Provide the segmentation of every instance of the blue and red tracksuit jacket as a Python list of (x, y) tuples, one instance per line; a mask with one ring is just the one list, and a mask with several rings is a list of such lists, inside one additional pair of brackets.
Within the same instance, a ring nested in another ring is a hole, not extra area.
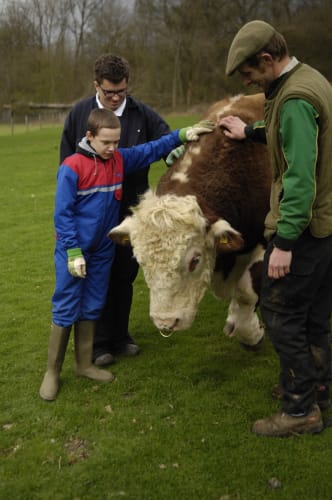
[[(114, 255), (115, 245), (106, 235), (118, 223), (123, 180), (126, 175), (164, 157), (173, 149), (181, 144), (178, 130), (160, 138), (160, 139), (128, 148), (120, 148), (115, 151), (113, 157), (108, 160), (101, 159), (91, 147), (85, 138), (80, 142), (77, 153), (66, 158), (58, 169), (55, 203), (54, 221), (56, 233), (55, 266), (56, 270), (56, 281), (55, 292), (52, 299), (53, 307), (53, 321), (60, 326), (68, 326), (79, 320), (95, 320), (99, 318), (106, 296), (110, 269)], [(87, 267), (87, 277), (83, 279), (71, 277), (67, 269), (67, 249), (81, 248)]]

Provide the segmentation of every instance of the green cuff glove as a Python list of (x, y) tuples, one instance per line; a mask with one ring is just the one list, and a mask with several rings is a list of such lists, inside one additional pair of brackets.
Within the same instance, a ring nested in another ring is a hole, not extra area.
[(166, 161), (167, 166), (171, 166), (176, 160), (184, 154), (185, 150), (185, 146), (183, 144), (179, 146), (171, 151), (167, 157), (165, 161)]
[(86, 263), (81, 250), (80, 248), (72, 248), (74, 249), (69, 249), (67, 250), (68, 262), (68, 270), (69, 272), (72, 276), (81, 278), (85, 278), (86, 274)]
[(196, 141), (199, 139), (199, 135), (206, 133), (209, 133), (213, 131), (215, 127), (215, 123), (211, 121), (207, 120), (203, 120), (192, 126), (184, 128), (179, 130), (179, 136), (180, 140), (184, 143), (190, 141)]

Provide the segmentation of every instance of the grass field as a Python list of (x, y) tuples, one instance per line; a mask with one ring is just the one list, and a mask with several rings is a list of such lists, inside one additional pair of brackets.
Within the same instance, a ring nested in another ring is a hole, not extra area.
[[(278, 410), (278, 404), (270, 399), (270, 388), (277, 381), (278, 361), (267, 339), (259, 354), (248, 353), (240, 348), (236, 341), (223, 335), (222, 330), (227, 305), (214, 300), (209, 292), (205, 295), (192, 329), (162, 339), (148, 318), (148, 293), (141, 273), (135, 283), (135, 294), (131, 317), (131, 331), (143, 351), (136, 358), (119, 360), (111, 369), (117, 378), (112, 384), (98, 385), (90, 380), (77, 378), (74, 374), (73, 343), (69, 345), (63, 369), (61, 390), (55, 403), (47, 403), (39, 398), (38, 391), (45, 370), (51, 313), (50, 299), (53, 289), (53, 251), (54, 237), (52, 217), (60, 128), (45, 128), (13, 135), (0, 134), (1, 167), (0, 174), (1, 279), (0, 283), (1, 335), (0, 499), (104, 500), (119, 498), (135, 500), (258, 500), (262, 499), (295, 500), (330, 500), (332, 496), (332, 428), (318, 435), (280, 439), (258, 438), (249, 431), (254, 420)], [(190, 124), (196, 116), (170, 120), (172, 126)], [(156, 182), (165, 167), (158, 163), (151, 176), (151, 183)]]

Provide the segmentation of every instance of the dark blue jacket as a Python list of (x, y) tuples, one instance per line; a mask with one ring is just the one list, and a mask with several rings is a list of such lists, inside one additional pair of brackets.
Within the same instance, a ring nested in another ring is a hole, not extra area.
[[(153, 109), (128, 95), (125, 109), (123, 114), (120, 118), (121, 127), (120, 148), (130, 147), (160, 138), (161, 136), (169, 133), (170, 129), (168, 125)], [(60, 165), (67, 156), (75, 153), (78, 144), (82, 138), (86, 135), (87, 120), (91, 110), (98, 107), (96, 97), (92, 96), (84, 99), (76, 103), (66, 118), (61, 140), (60, 153)], [(123, 197), (121, 205), (121, 211), (120, 220), (123, 216), (128, 214), (128, 207), (137, 204), (139, 195), (148, 189), (148, 174), (150, 165), (148, 164), (145, 169), (136, 172), (126, 176), (123, 188)]]

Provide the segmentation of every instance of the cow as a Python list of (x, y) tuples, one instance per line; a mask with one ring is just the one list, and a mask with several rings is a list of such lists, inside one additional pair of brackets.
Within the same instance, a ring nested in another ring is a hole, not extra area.
[[(163, 335), (168, 336), (177, 331), (187, 329), (192, 325), (200, 302), (209, 285), (216, 298), (229, 300), (228, 314), (223, 330), (226, 335), (236, 336), (242, 345), (254, 350), (261, 344), (264, 334), (264, 328), (260, 322), (257, 313), (264, 246), (264, 220), (268, 210), (271, 176), (266, 145), (248, 139), (239, 142), (227, 138), (219, 126), (214, 131), (201, 137), (199, 142), (187, 144), (184, 153), (160, 179), (156, 191), (148, 190), (130, 215), (108, 234), (116, 243), (132, 245), (134, 254), (142, 268), (150, 293), (150, 318)], [(203, 118), (215, 121), (224, 115), (235, 114), (248, 123), (263, 119), (264, 94), (257, 94), (252, 96), (241, 95), (228, 97), (212, 105)]]

